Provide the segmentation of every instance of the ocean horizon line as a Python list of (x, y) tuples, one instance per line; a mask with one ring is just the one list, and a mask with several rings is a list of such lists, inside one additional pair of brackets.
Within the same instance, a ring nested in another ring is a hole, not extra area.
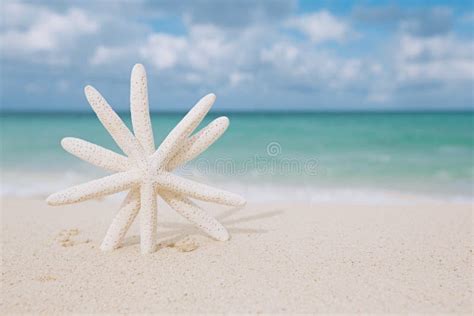
[[(360, 114), (413, 114), (417, 115), (430, 114), (474, 114), (474, 109), (468, 109), (460, 108), (458, 109), (395, 109), (381, 110), (369, 109), (347, 110), (327, 110), (323, 109), (313, 110), (304, 110), (300, 109), (290, 110), (252, 110), (248, 109), (238, 110), (233, 109), (229, 110), (218, 109), (208, 113), (211, 115), (221, 114), (236, 115), (294, 115), (317, 114), (355, 115)], [(0, 116), (17, 115), (92, 115), (95, 113), (91, 110), (43, 110), (39, 111), (35, 110), (8, 110), (0, 109)], [(168, 110), (150, 111), (151, 115), (161, 114), (168, 115), (175, 115), (184, 114), (188, 112), (187, 108), (182, 110)], [(129, 110), (118, 110), (117, 114), (129, 114)]]

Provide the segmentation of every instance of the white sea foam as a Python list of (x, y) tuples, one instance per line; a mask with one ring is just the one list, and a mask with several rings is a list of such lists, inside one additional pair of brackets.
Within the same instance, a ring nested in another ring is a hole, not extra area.
[(229, 190), (240, 193), (250, 201), (261, 202), (287, 202), (311, 204), (330, 204), (334, 203), (355, 204), (368, 205), (387, 204), (406, 205), (415, 202), (445, 202), (459, 204), (474, 204), (474, 196), (454, 195), (426, 194), (384, 189), (343, 187), (337, 188), (327, 188), (316, 186), (305, 186), (277, 184), (256, 184), (247, 185), (240, 183), (230, 183), (226, 186), (219, 184)]
[[(367, 188), (342, 186), (336, 187), (325, 187), (314, 185), (293, 184), (262, 182), (248, 182), (241, 180), (211, 180), (200, 176), (193, 180), (216, 185), (227, 190), (241, 194), (250, 202), (265, 203), (301, 203), (306, 204), (337, 203), (370, 205), (383, 204), (409, 204), (415, 201), (432, 202), (446, 202), (460, 204), (474, 204), (474, 196), (463, 195), (419, 194), (401, 190), (397, 191), (380, 188)], [(82, 173), (75, 171), (68, 171), (63, 173), (30, 173), (26, 174), (12, 173), (2, 174), (2, 181), (0, 189), (1, 197), (30, 197), (43, 198), (56, 191), (91, 180), (103, 175), (99, 173)], [(115, 200), (123, 196), (119, 194), (111, 199)]]

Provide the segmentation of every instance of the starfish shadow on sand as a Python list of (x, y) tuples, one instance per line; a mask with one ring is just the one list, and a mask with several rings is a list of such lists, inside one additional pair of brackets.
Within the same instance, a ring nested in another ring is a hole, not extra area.
[[(235, 218), (232, 216), (243, 209), (240, 207), (235, 207), (221, 213), (216, 217), (220, 222), (226, 226), (230, 234), (263, 234), (269, 231), (265, 229), (261, 229), (238, 227), (233, 225), (238, 224), (252, 222), (262, 219), (273, 217), (283, 213), (283, 210), (271, 210), (258, 213), (254, 215)], [(207, 235), (194, 226), (189, 224), (178, 222), (162, 222), (157, 226), (160, 228), (169, 229), (158, 234), (158, 241), (156, 250), (159, 250), (171, 246), (180, 242), (191, 236), (196, 235), (207, 237)], [(125, 238), (122, 248), (134, 245), (140, 242), (138, 234)]]

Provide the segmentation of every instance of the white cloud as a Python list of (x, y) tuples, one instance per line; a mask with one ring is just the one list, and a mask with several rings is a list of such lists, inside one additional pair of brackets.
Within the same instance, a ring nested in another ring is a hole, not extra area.
[(350, 28), (345, 22), (329, 13), (327, 10), (323, 10), (318, 12), (298, 16), (289, 19), (286, 24), (288, 27), (296, 29), (308, 36), (313, 43), (319, 43), (327, 41), (342, 41), (346, 39), (350, 33)]
[[(73, 44), (82, 35), (95, 33), (99, 28), (99, 24), (93, 19), (88, 16), (85, 11), (75, 8), (71, 8), (62, 14), (43, 7), (33, 5), (13, 2), (15, 3), (7, 3), (4, 7), (5, 12), (2, 14), (7, 17), (2, 25), (2, 29), (0, 35), (4, 53), (10, 56), (27, 56), (37, 54), (54, 54)], [(62, 60), (59, 57), (57, 61)]]
[(190, 27), (189, 38), (189, 44), (190, 48), (188, 52), (188, 59), (191, 66), (198, 69), (204, 69), (209, 67), (213, 64), (218, 64), (223, 60), (234, 55), (235, 44), (236, 40), (231, 40), (227, 38), (227, 34), (212, 25), (194, 25)]
[(96, 49), (93, 55), (90, 57), (89, 62), (92, 66), (98, 66), (106, 64), (110, 64), (118, 62), (118, 61), (129, 53), (129, 47), (111, 47), (100, 45)]
[(186, 82), (193, 84), (198, 84), (202, 79), (201, 75), (197, 74), (199, 73), (191, 72), (187, 72), (189, 73), (184, 74), (184, 80), (186, 80)]
[(257, 43), (245, 33), (232, 36), (224, 31), (212, 25), (188, 25), (187, 34), (179, 36), (161, 33), (153, 33), (149, 35), (147, 41), (139, 47), (140, 56), (158, 70), (165, 70), (178, 69), (185, 73), (181, 76), (186, 83), (196, 84), (200, 82), (211, 82), (215, 84), (235, 86), (249, 80), (252, 76), (246, 72), (241, 70), (241, 67), (245, 67), (256, 57), (252, 57), (249, 49)]
[(230, 86), (235, 87), (245, 82), (252, 80), (252, 75), (248, 73), (242, 72), (237, 71), (230, 74), (229, 77)]
[(315, 48), (308, 45), (285, 41), (286, 42), (278, 42), (269, 48), (263, 49), (261, 53), (261, 60), (270, 65), (274, 74), (274, 79), (276, 74), (284, 81), (298, 82), (319, 89), (339, 89), (360, 81), (366, 77), (365, 70), (367, 67), (366, 63), (359, 59), (355, 58), (342, 58), (329, 53), (319, 48)]
[(473, 57), (474, 46), (472, 42), (468, 40), (464, 41), (456, 38), (452, 35), (448, 35), (429, 37), (416, 37), (411, 35), (403, 34), (399, 40), (399, 49), (396, 55), (397, 69), (397, 79), (402, 82), (405, 81), (414, 81), (437, 80), (441, 81), (464, 80), (474, 80), (474, 55)]
[(215, 67), (222, 66), (223, 61), (231, 61), (237, 52), (236, 48), (236, 40), (229, 39), (224, 32), (211, 25), (190, 25), (186, 36), (177, 36), (164, 33), (153, 33), (149, 35), (145, 44), (140, 47), (140, 55), (147, 60), (158, 69), (164, 69), (173, 68), (179, 66), (188, 67), (195, 70), (203, 70)]
[[(458, 38), (452, 34), (432, 36), (428, 37), (413, 35), (403, 32), (395, 38), (395, 44), (392, 48), (393, 53), (386, 56), (388, 63), (384, 66), (379, 65), (372, 69), (374, 75), (369, 83), (370, 87), (367, 101), (378, 104), (388, 102), (407, 93), (428, 94), (444, 91), (449, 96), (459, 94), (462, 87), (466, 85), (471, 86), (474, 79), (474, 45), (472, 41)], [(436, 87), (426, 90), (412, 87), (429, 87)]]
[[(130, 44), (116, 45), (99, 45), (88, 59), (90, 65), (97, 67), (120, 63), (125, 64), (139, 61), (149, 65), (158, 70), (160, 74), (164, 76), (168, 75), (176, 80), (195, 85), (203, 82), (236, 85), (248, 80), (250, 76), (239, 70), (250, 60), (249, 47), (255, 45), (255, 41), (245, 32), (232, 36), (213, 25), (197, 25), (189, 24), (184, 35), (176, 35), (160, 32), (149, 32), (140, 40)], [(177, 76), (178, 71), (182, 74)]]
[(346, 81), (351, 80), (355, 80), (359, 78), (361, 76), (362, 72), (362, 68), (363, 66), (361, 61), (357, 59), (349, 59), (344, 62), (340, 71), (340, 78), (346, 80)]
[[(23, 3), (10, 1), (3, 4), (0, 38), (2, 42), (2, 66), (9, 66), (10, 74), (16, 61), (24, 64), (23, 75), (13, 76), (17, 86), (38, 94), (37, 82), (52, 82), (40, 87), (45, 91), (61, 94), (74, 92), (77, 84), (86, 80), (99, 80), (106, 86), (124, 84), (130, 66), (137, 62), (146, 63), (150, 76), (156, 76), (166, 86), (170, 99), (183, 96), (183, 89), (191, 93), (210, 88), (239, 97), (258, 98), (264, 102), (251, 100), (256, 104), (292, 103), (298, 96), (300, 105), (313, 106), (315, 100), (325, 99), (330, 105), (339, 99), (340, 105), (353, 96), (350, 103), (358, 105), (368, 101), (378, 104), (396, 102), (403, 89), (422, 86), (428, 91), (433, 86), (417, 84), (436, 80), (437, 88), (450, 84), (464, 87), (473, 81), (473, 44), (470, 38), (462, 39), (456, 36), (448, 21), (440, 27), (434, 27), (447, 16), (444, 12), (408, 15), (396, 19), (399, 26), (387, 31), (382, 41), (351, 42), (346, 43), (344, 53), (330, 42), (344, 42), (358, 34), (349, 22), (349, 17), (339, 17), (326, 10), (301, 14), (279, 8), (277, 12), (266, 14), (267, 2), (247, 18), (241, 19), (255, 3), (249, 0), (244, 9), (237, 12), (238, 6), (227, 8), (227, 15), (217, 15), (211, 10), (216, 4), (208, 2), (210, 8), (195, 12), (180, 2), (171, 14), (160, 5), (125, 2), (118, 2), (114, 5), (102, 2), (83, 4), (75, 1), (73, 7), (57, 2), (48, 5), (48, 1)], [(47, 79), (28, 83), (28, 72)], [(175, 23), (180, 26), (168, 32), (160, 28), (162, 22), (168, 28)], [(51, 64), (60, 64), (67, 67), (58, 72)], [(382, 50), (390, 43), (390, 50)], [(65, 82), (59, 81), (66, 74)], [(351, 51), (358, 55), (350, 56)], [(368, 37), (359, 37), (363, 41)]]
[(159, 69), (173, 68), (180, 60), (188, 47), (188, 43), (184, 37), (176, 36), (163, 33), (154, 33), (149, 36), (144, 46), (140, 48), (139, 52), (142, 57), (150, 61), (152, 65)]
[(269, 48), (264, 48), (261, 53), (261, 61), (277, 64), (280, 62), (284, 62), (288, 64), (293, 64), (297, 59), (300, 52), (298, 48), (293, 44), (289, 42), (279, 42)]

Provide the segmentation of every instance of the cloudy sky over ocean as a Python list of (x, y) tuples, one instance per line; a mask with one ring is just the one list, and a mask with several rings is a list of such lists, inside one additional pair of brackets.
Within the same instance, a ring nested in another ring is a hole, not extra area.
[(2, 1), (0, 34), (1, 48), (1, 105), (3, 110), (34, 111), (50, 110), (69, 111), (90, 111), (81, 90), (86, 83), (96, 86), (116, 109), (124, 110), (128, 108), (129, 73), (134, 63), (141, 62), (146, 66), (149, 76), (152, 111), (186, 109), (201, 96), (214, 91), (218, 97), (217, 110), (338, 110), (469, 109), (473, 109), (474, 49), (474, 13), (472, 1), (200, 1), (189, 1)]

